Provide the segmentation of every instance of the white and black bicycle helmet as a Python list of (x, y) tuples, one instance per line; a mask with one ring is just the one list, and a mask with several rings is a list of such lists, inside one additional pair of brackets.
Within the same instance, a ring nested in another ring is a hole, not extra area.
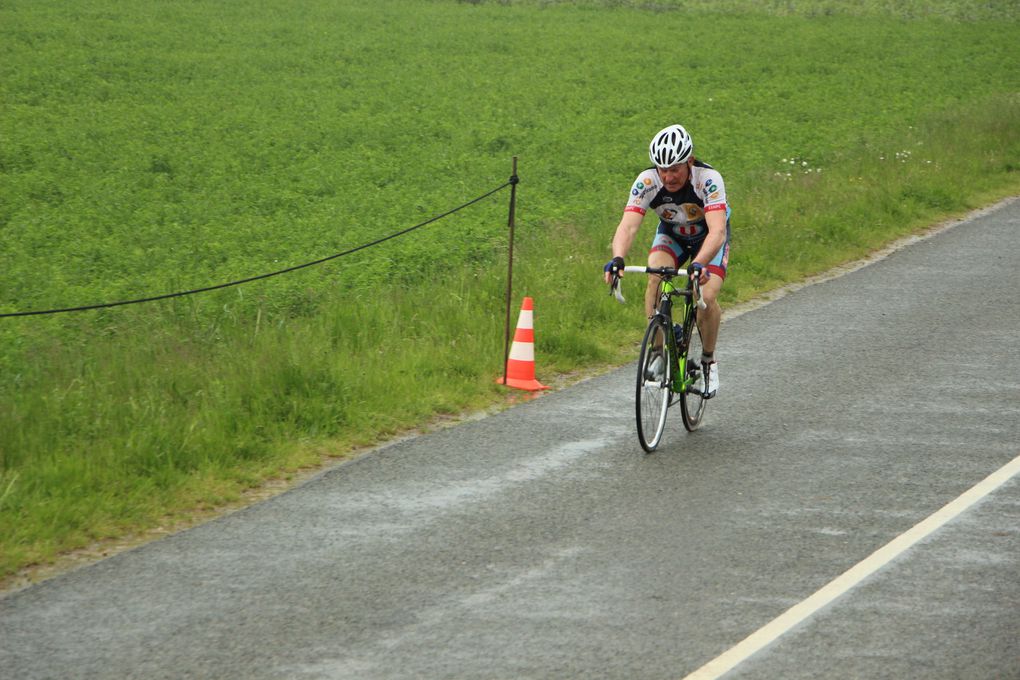
[(686, 161), (691, 157), (693, 150), (693, 143), (685, 128), (679, 125), (671, 125), (658, 132), (652, 139), (649, 149), (649, 155), (652, 162), (657, 167), (666, 168)]

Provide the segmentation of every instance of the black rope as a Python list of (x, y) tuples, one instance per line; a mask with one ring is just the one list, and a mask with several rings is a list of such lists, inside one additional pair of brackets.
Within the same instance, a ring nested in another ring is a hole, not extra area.
[(225, 288), (275, 276), (324, 263), (377, 245), (428, 225), (480, 201), (516, 183), (517, 179), (515, 175), (506, 183), (464, 204), (416, 225), (366, 244), (323, 258), (277, 271), (226, 283), (190, 290), (131, 300), (74, 307), (23, 312), (0, 313), (0, 318), (53, 314), (113, 307), (149, 302), (195, 294)]

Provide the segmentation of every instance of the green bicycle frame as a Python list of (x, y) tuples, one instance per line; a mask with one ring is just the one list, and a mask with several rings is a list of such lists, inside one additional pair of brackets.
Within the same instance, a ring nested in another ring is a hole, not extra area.
[[(686, 290), (680, 289), (667, 279), (661, 282), (661, 294), (660, 312), (670, 321), (671, 332), (672, 324), (679, 323), (680, 327), (685, 328), (693, 306), (691, 299)], [(693, 379), (688, 376), (687, 367), (688, 356), (686, 347), (682, 347), (681, 343), (677, 342), (674, 334), (674, 345), (677, 349), (675, 366), (677, 370), (673, 371), (671, 391), (680, 394), (686, 394), (687, 388), (693, 383)], [(672, 318), (672, 299), (675, 295), (684, 297), (684, 304), (680, 305), (681, 317), (678, 321)]]

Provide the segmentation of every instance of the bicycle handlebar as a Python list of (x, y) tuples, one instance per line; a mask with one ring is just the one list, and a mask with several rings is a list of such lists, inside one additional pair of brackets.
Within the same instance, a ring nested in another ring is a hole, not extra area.
[(659, 267), (655, 268), (644, 266), (636, 266), (632, 265), (623, 267), (625, 272), (654, 274), (667, 277), (688, 276), (687, 269), (676, 269), (672, 267)]
[[(678, 269), (671, 267), (652, 267), (631, 265), (623, 268), (624, 272), (653, 274), (669, 278), (678, 277), (687, 277), (689, 274), (686, 269)], [(696, 278), (693, 282), (695, 300), (699, 309), (705, 309), (707, 306), (703, 299), (699, 282)], [(612, 292), (618, 301), (622, 304), (626, 302), (620, 290), (620, 279), (618, 275), (612, 282)]]

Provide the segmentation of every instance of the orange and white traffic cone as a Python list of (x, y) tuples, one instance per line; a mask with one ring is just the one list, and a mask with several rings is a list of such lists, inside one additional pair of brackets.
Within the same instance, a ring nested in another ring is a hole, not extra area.
[[(532, 391), (548, 389), (548, 387), (538, 382), (535, 378), (534, 338), (533, 321), (533, 302), (531, 297), (524, 297), (515, 334), (506, 366), (506, 384), (510, 387)], [(503, 378), (499, 377), (496, 382), (503, 384)]]

